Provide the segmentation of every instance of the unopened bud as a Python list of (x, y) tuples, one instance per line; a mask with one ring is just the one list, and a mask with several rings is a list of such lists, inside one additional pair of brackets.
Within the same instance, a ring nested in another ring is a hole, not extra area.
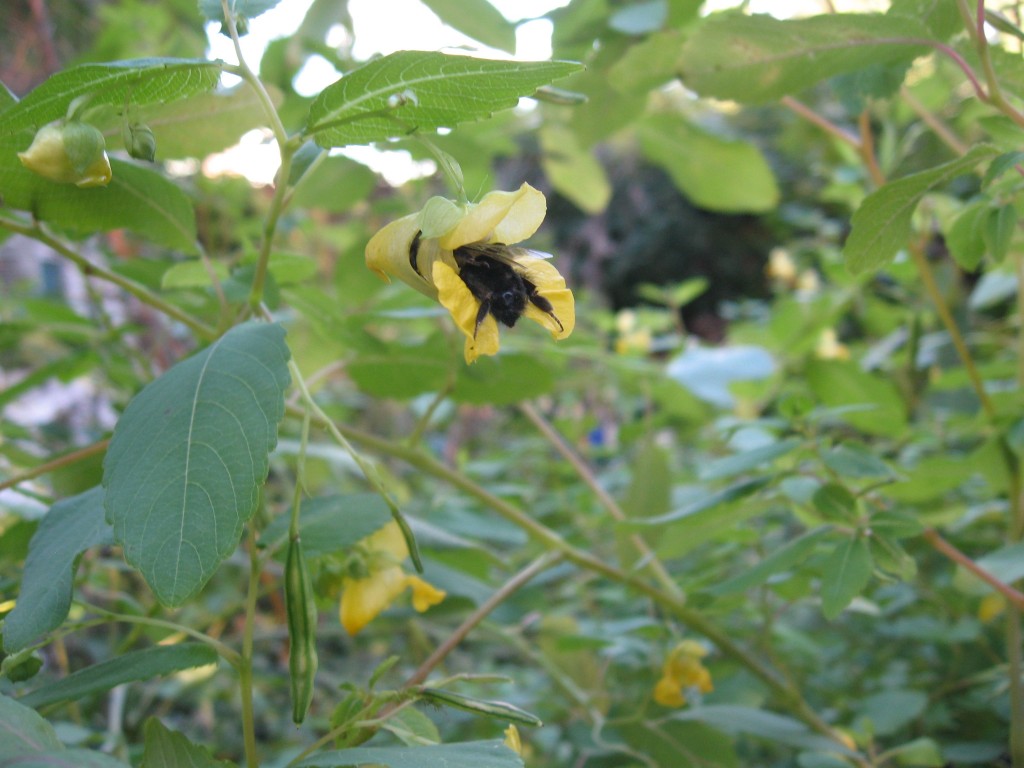
[(149, 126), (141, 123), (136, 123), (128, 126), (126, 134), (126, 148), (130, 156), (136, 159), (152, 162), (155, 160), (156, 144), (155, 136)]
[(102, 135), (96, 127), (77, 121), (64, 122), (56, 121), (40, 128), (29, 148), (17, 154), (23, 165), (40, 176), (59, 183), (73, 183), (80, 187), (106, 186), (110, 181), (112, 174)]

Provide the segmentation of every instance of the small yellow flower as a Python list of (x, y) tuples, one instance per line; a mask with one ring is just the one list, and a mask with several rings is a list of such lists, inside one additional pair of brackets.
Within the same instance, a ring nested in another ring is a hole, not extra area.
[(43, 126), (36, 134), (31, 145), (26, 151), (17, 154), (24, 166), (40, 176), (59, 183), (72, 183), (80, 187), (106, 186), (112, 178), (112, 172), (106, 153), (102, 134), (93, 126), (76, 121), (57, 121)]
[(657, 703), (667, 707), (680, 707), (686, 704), (684, 689), (692, 688), (706, 694), (714, 689), (710, 673), (700, 661), (707, 654), (707, 650), (695, 640), (683, 640), (671, 651), (663, 664), (662, 675), (656, 684), (652, 697)]
[(797, 275), (797, 271), (795, 263), (789, 253), (784, 248), (776, 247), (769, 252), (769, 260), (765, 270), (768, 277), (781, 283), (788, 286), (792, 286), (795, 282)]
[(532, 236), (542, 222), (547, 208), (544, 194), (525, 183), (516, 192), (492, 191), (477, 204), (460, 205), (442, 198), (432, 198), (422, 210), (391, 223), (376, 233), (366, 246), (366, 265), (386, 281), (393, 276), (446, 307), (465, 337), (464, 357), (469, 364), (482, 355), (495, 355), (499, 348), (498, 321), (511, 328), (522, 315), (548, 329), (556, 340), (568, 337), (575, 325), (574, 297), (559, 272), (537, 253), (511, 246)]
[(518, 730), (514, 724), (510, 724), (504, 732), (505, 737), (504, 742), (506, 746), (507, 746), (521, 756), (522, 756), (523, 752), (521, 740)]
[(977, 615), (979, 620), (984, 623), (989, 623), (1005, 611), (1006, 605), (1006, 598), (1000, 593), (993, 592), (985, 596), (981, 601), (978, 608)]
[(822, 359), (828, 359), (847, 360), (850, 356), (849, 348), (838, 340), (838, 336), (835, 330), (831, 328), (826, 328), (821, 333), (815, 351), (816, 356)]
[(446, 593), (416, 576), (406, 574), (400, 565), (408, 555), (408, 549), (398, 524), (392, 521), (360, 542), (359, 546), (361, 559), (358, 576), (346, 576), (342, 582), (343, 591), (340, 606), (340, 622), (349, 634), (355, 635), (403, 593), (408, 587), (413, 591), (413, 607), (420, 613), (442, 601)]

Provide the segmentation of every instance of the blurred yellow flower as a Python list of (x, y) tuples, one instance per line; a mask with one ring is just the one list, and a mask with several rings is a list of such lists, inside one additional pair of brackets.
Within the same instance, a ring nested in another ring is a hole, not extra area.
[(525, 183), (515, 192), (491, 191), (477, 204), (460, 205), (440, 197), (431, 198), (423, 210), (388, 224), (371, 238), (366, 248), (366, 266), (386, 280), (393, 276), (445, 306), (466, 338), (464, 352), (467, 363), (473, 363), (480, 355), (495, 355), (499, 348), (498, 321), (511, 328), (522, 315), (548, 329), (556, 340), (570, 335), (575, 325), (574, 299), (562, 276), (539, 253), (511, 246), (531, 236), (541, 224), (546, 212), (546, 201), (542, 193)]
[(446, 594), (417, 576), (405, 574), (400, 564), (408, 555), (408, 549), (398, 524), (392, 521), (359, 543), (352, 568), (358, 574), (344, 577), (342, 584), (343, 591), (340, 606), (340, 622), (349, 634), (355, 635), (403, 593), (408, 588), (412, 590), (413, 607), (420, 613), (442, 601)]
[(795, 263), (789, 253), (784, 248), (776, 247), (770, 250), (768, 263), (764, 269), (768, 277), (791, 287), (795, 282), (797, 275), (797, 271)]
[(94, 126), (76, 121), (57, 121), (40, 127), (27, 151), (17, 153), (24, 166), (38, 175), (58, 183), (72, 183), (80, 187), (106, 186), (112, 178), (112, 172), (106, 152), (103, 136)]
[(518, 730), (514, 724), (510, 724), (504, 732), (505, 737), (504, 742), (506, 746), (507, 746), (521, 756), (522, 756), (523, 752), (521, 740)]
[(713, 691), (713, 685), (710, 673), (700, 661), (707, 654), (707, 650), (695, 640), (686, 640), (681, 642), (670, 652), (663, 665), (661, 677), (656, 684), (653, 693), (653, 698), (657, 703), (667, 707), (681, 707), (686, 704), (685, 689), (694, 688), (703, 693)]
[(978, 619), (984, 623), (988, 623), (1003, 613), (1006, 607), (1006, 599), (1001, 593), (993, 592), (982, 598), (979, 605), (977, 613)]
[(815, 351), (816, 356), (822, 359), (828, 359), (847, 360), (850, 356), (849, 348), (838, 340), (838, 336), (835, 330), (831, 328), (826, 328), (821, 333)]

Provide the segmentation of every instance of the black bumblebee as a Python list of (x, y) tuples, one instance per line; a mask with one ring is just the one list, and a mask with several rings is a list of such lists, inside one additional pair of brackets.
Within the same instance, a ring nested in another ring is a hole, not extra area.
[[(508, 327), (513, 327), (526, 310), (528, 302), (550, 315), (562, 330), (561, 322), (554, 313), (553, 305), (538, 292), (536, 287), (524, 274), (524, 269), (515, 257), (537, 253), (527, 249), (496, 243), (475, 243), (456, 248), (453, 254), (460, 271), (459, 275), (469, 290), (480, 302), (474, 330), (474, 336), (488, 313)], [(417, 260), (421, 233), (417, 233), (410, 245), (410, 265), (419, 273)]]

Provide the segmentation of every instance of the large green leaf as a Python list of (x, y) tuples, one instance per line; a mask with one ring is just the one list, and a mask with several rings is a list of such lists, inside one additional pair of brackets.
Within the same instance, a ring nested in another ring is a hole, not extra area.
[(766, 212), (778, 205), (779, 193), (771, 168), (757, 147), (745, 141), (726, 139), (706, 132), (688, 122), (680, 115), (661, 114), (647, 117), (637, 126), (642, 151), (649, 159), (663, 167), (669, 174), (678, 188), (699, 207), (722, 212)]
[(499, 110), (514, 107), (520, 97), (533, 95), (537, 88), (581, 69), (581, 65), (573, 62), (521, 62), (488, 60), (433, 52), (401, 51), (372, 61), (353, 71), (322, 91), (311, 105), (306, 133), (313, 136), (321, 146), (341, 146), (379, 141), (419, 131), (428, 131), (486, 117)]
[(683, 44), (679, 61), (680, 74), (685, 84), (701, 95), (750, 103), (764, 103), (805, 89), (827, 78), (873, 65), (908, 62), (930, 49), (918, 41), (929, 38), (927, 29), (919, 20), (903, 16), (891, 17), (875, 14), (832, 14), (799, 19), (780, 20), (768, 15), (749, 15), (727, 12), (711, 15), (695, 28)]
[(6, 765), (8, 761), (18, 757), (53, 750), (61, 750), (62, 746), (52, 726), (32, 709), (0, 693), (0, 766)]
[(516, 40), (515, 27), (487, 0), (422, 0), (443, 22), (468, 36), (488, 46), (511, 53), (515, 53)]
[(816, 549), (820, 540), (831, 531), (831, 527), (821, 527), (807, 533), (777, 549), (754, 566), (740, 574), (710, 587), (709, 592), (715, 595), (723, 595), (743, 591), (759, 585), (775, 574), (789, 569), (805, 561)]
[(142, 768), (229, 768), (230, 763), (214, 759), (205, 747), (193, 744), (181, 733), (166, 728), (156, 717), (147, 720), (144, 731), (145, 737), (145, 749), (142, 759)]
[(847, 407), (840, 417), (855, 427), (869, 434), (897, 437), (903, 434), (907, 421), (906, 407), (896, 386), (891, 380), (865, 371), (852, 362), (832, 360), (814, 360), (807, 365), (806, 380), (815, 396), (825, 405), (834, 408)]
[(821, 591), (822, 611), (825, 617), (830, 620), (836, 618), (840, 613), (866, 586), (870, 578), (872, 567), (872, 561), (869, 544), (866, 538), (858, 534), (840, 543), (826, 561), (826, 570), (822, 580)]
[(848, 269), (855, 274), (878, 268), (888, 263), (898, 251), (906, 246), (911, 234), (911, 221), (913, 213), (923, 196), (930, 191), (974, 169), (978, 164), (999, 154), (999, 149), (988, 145), (977, 145), (961, 157), (949, 162), (886, 184), (865, 198), (851, 220), (851, 232), (844, 246), (844, 256)]
[(211, 89), (217, 84), (222, 70), (222, 63), (195, 59), (152, 58), (82, 65), (56, 73), (24, 97), (18, 104), (3, 112), (0, 121), (0, 134), (10, 134), (26, 129), (34, 129), (64, 116), (71, 101), (81, 96), (90, 96), (88, 106), (111, 105), (120, 110), (126, 106), (165, 103)]
[(184, 643), (177, 645), (158, 646), (120, 655), (107, 661), (77, 671), (60, 680), (29, 693), (20, 700), (24, 704), (35, 708), (59, 702), (74, 701), (95, 693), (107, 691), (118, 685), (139, 680), (146, 680), (184, 670), (217, 663), (217, 652), (207, 645), (199, 643)]
[(501, 740), (492, 740), (449, 744), (441, 744), (415, 748), (407, 747), (364, 747), (326, 752), (302, 761), (296, 768), (340, 768), (344, 766), (379, 765), (391, 768), (522, 768), (523, 760)]
[(26, 647), (40, 635), (57, 627), (66, 617), (70, 606), (75, 565), (78, 556), (88, 548), (111, 542), (112, 533), (104, 518), (102, 487), (97, 487), (78, 495), (57, 502), (42, 520), (30, 543), (16, 608), (3, 620), (3, 645), (6, 653), (13, 653)]
[(141, 165), (116, 159), (110, 160), (113, 176), (108, 187), (82, 189), (70, 184), (60, 184), (41, 177), (22, 166), (15, 154), (31, 144), (31, 136), (24, 132), (13, 136), (0, 136), (0, 199), (6, 206), (31, 212), (35, 218), (78, 235), (85, 235), (122, 228), (127, 228), (157, 243), (189, 253), (196, 252), (196, 226), (194, 210), (187, 196), (178, 186), (156, 171)]
[(268, 470), (268, 456), (277, 441), (277, 425), (283, 414), (283, 396), (290, 379), (287, 368), (289, 353), (281, 326), (253, 322), (236, 327), (200, 353), (174, 366), (130, 401), (114, 432), (104, 464), (105, 508), (128, 562), (141, 571), (161, 602), (177, 606), (202, 587), (223, 559), (235, 550), (244, 523), (254, 514)]

